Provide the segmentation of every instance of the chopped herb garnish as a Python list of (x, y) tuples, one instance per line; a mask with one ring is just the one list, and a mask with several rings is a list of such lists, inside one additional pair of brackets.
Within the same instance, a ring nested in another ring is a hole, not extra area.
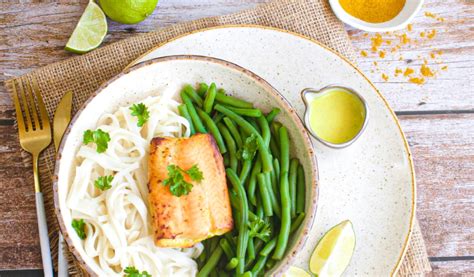
[(83, 142), (84, 144), (95, 143), (97, 147), (97, 149), (96, 149), (98, 153), (102, 153), (106, 151), (108, 147), (108, 142), (110, 141), (110, 137), (108, 133), (100, 129), (94, 131), (90, 130), (86, 130), (83, 135)]
[(271, 227), (269, 223), (259, 218), (254, 219), (256, 220), (252, 220), (249, 224), (250, 233), (249, 231), (249, 237), (256, 237), (260, 239), (265, 242), (269, 240), (271, 233)]
[(97, 178), (94, 183), (95, 187), (96, 187), (102, 191), (107, 190), (111, 188), (111, 182), (112, 182), (114, 177), (111, 175), (107, 175), (109, 176), (102, 176)]
[(134, 116), (136, 116), (138, 120), (137, 125), (138, 127), (142, 127), (148, 120), (150, 116), (149, 113), (148, 108), (142, 103), (138, 103), (140, 104), (135, 104), (130, 107), (131, 112), (132, 111), (131, 115)]
[(85, 223), (83, 219), (78, 219), (80, 220), (74, 219), (71, 224), (74, 229), (79, 237), (79, 238), (84, 239), (86, 238), (85, 229)]
[(143, 271), (140, 273), (136, 268), (132, 266), (129, 266), (125, 268), (124, 271), (126, 277), (151, 277), (151, 276), (147, 271)]
[(193, 185), (190, 183), (185, 181), (184, 178), (183, 173), (187, 174), (191, 179), (191, 180), (199, 182), (203, 180), (203, 173), (199, 169), (197, 165), (193, 165), (190, 169), (186, 170), (181, 169), (179, 166), (171, 164), (167, 167), (168, 173), (168, 178), (163, 181), (163, 185), (169, 186), (171, 194), (175, 195), (175, 196), (179, 197), (183, 195), (187, 195), (192, 189)]
[(245, 140), (244, 144), (237, 154), (238, 157), (243, 160), (252, 160), (256, 153), (258, 145), (257, 142), (257, 137), (254, 133), (245, 139)]

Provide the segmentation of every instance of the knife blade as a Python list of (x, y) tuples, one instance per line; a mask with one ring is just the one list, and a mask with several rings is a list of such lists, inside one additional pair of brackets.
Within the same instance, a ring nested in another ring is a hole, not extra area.
[(72, 103), (72, 92), (67, 92), (62, 98), (58, 105), (54, 114), (53, 122), (53, 126), (54, 142), (56, 151), (58, 150), (61, 140), (66, 129), (71, 119)]
[[(71, 91), (65, 94), (62, 98), (56, 109), (53, 120), (53, 136), (56, 152), (58, 151), (61, 140), (68, 125), (71, 119), (72, 101), (73, 95)], [(59, 232), (58, 255), (58, 277), (68, 277), (68, 266), (63, 247), (64, 240), (61, 232)]]

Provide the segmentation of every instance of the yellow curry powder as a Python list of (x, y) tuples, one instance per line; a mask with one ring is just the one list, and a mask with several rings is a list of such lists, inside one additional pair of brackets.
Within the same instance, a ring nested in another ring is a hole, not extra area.
[(346, 12), (355, 17), (367, 22), (374, 23), (379, 23), (388, 21), (392, 19), (398, 15), (403, 8), (405, 4), (406, 0), (339, 0), (342, 7)]

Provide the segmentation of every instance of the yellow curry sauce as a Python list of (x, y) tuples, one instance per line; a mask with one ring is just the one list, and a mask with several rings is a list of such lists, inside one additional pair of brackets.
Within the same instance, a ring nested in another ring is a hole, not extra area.
[(357, 18), (370, 23), (380, 23), (388, 21), (396, 17), (404, 7), (406, 0), (339, 0), (340, 4), (345, 11), (351, 15)]
[(310, 111), (310, 127), (318, 137), (328, 142), (335, 144), (341, 144), (349, 141), (355, 137), (361, 130), (364, 124), (366, 113), (364, 105), (358, 96), (341, 89), (336, 88), (321, 95), (316, 97), (309, 103)]

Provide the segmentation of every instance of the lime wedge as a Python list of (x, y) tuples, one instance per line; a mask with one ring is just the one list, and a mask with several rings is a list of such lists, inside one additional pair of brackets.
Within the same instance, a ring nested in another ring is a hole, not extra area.
[(343, 274), (349, 263), (353, 254), (355, 246), (355, 235), (352, 224), (349, 220), (346, 220), (337, 225), (332, 228), (321, 238), (312, 254), (310, 261), (310, 271), (320, 277), (327, 276), (340, 276)]
[(281, 276), (284, 277), (311, 277), (311, 275), (304, 270), (298, 267), (292, 266), (290, 266), (288, 270)]
[(96, 48), (100, 45), (104, 38), (107, 32), (108, 27), (107, 26), (106, 16), (98, 5), (92, 1), (90, 1), (84, 12), (81, 17), (77, 25), (67, 43), (65, 49), (72, 52), (77, 53), (85, 53)]

